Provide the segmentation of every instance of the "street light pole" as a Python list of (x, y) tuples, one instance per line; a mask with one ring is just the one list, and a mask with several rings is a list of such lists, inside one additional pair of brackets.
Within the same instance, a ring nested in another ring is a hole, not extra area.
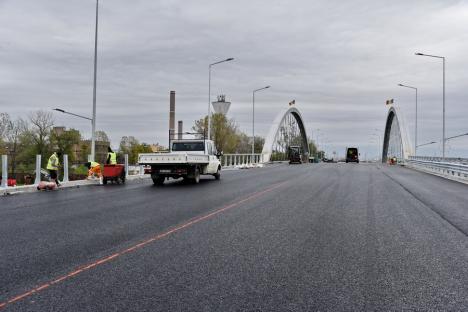
[(415, 149), (414, 151), (416, 157), (417, 155), (417, 149), (418, 145), (417, 144), (418, 126), (418, 88), (412, 86), (400, 84), (397, 86), (409, 88), (415, 90), (415, 140), (414, 145)]
[(441, 56), (432, 55), (420, 53), (415, 53), (415, 55), (420, 56), (424, 56), (442, 59), (443, 63), (443, 119), (442, 148), (442, 157), (445, 158), (446, 136), (446, 131), (445, 112), (445, 57)]
[[(91, 118), (77, 114), (69, 112), (59, 108), (56, 108), (52, 110), (57, 111), (58, 111), (58, 112), (74, 116), (80, 118), (85, 119), (91, 121), (92, 125), (93, 123), (93, 118)], [(94, 157), (91, 161), (94, 161)]]
[(431, 142), (430, 142), (423, 144), (418, 145), (418, 147), (420, 147), (428, 145), (434, 144), (437, 142), (433, 141)]
[(98, 16), (99, 4), (99, 0), (96, 0), (96, 12), (95, 31), (95, 35), (94, 58), (94, 70), (93, 93), (93, 105), (92, 124), (92, 128), (91, 151), (91, 161), (95, 161), (95, 143), (96, 121), (96, 91), (97, 69), (97, 54), (98, 32)]
[(210, 139), (211, 129), (210, 125), (211, 113), (211, 67), (218, 64), (234, 60), (234, 58), (228, 58), (224, 60), (209, 64), (209, 79), (208, 98), (208, 120), (207, 129), (208, 127), (207, 135), (208, 139)]
[(63, 109), (56, 108), (52, 110), (60, 112), (62, 113), (71, 115), (84, 119), (86, 119), (92, 122), (93, 120), (93, 119), (88, 117), (73, 113), (63, 110)]
[(453, 136), (446, 138), (446, 141), (448, 141), (452, 139), (461, 137), (466, 136), (468, 136), (468, 133), (464, 133), (462, 134), (461, 134)]
[(268, 86), (254, 90), (253, 90), (252, 94), (253, 96), (252, 100), (253, 104), (252, 109), (252, 157), (252, 161), (253, 161), (255, 150), (254, 152), (255, 136), (255, 93), (262, 90), (270, 88), (269, 84)]

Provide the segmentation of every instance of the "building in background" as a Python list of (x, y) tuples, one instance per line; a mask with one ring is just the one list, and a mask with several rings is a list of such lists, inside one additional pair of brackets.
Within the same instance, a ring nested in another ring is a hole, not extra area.
[(226, 115), (230, 107), (231, 103), (232, 102), (226, 102), (225, 95), (219, 95), (216, 102), (212, 102), (213, 110), (214, 108), (215, 113)]

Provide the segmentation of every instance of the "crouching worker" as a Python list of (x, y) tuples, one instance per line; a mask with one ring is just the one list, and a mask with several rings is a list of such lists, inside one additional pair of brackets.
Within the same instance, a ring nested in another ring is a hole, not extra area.
[(96, 177), (100, 178), (101, 176), (101, 168), (99, 163), (92, 161), (94, 162), (88, 162), (87, 161), (86, 166), (88, 169), (88, 178)]

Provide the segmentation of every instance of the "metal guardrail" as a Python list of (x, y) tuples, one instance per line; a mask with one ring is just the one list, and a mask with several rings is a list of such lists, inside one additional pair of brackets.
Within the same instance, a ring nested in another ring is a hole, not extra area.
[(448, 157), (444, 158), (440, 157), (424, 156), (410, 156), (409, 159), (412, 160), (426, 161), (435, 162), (454, 163), (463, 164), (468, 165), (468, 158), (464, 158)]
[[(407, 166), (411, 167), (446, 177), (452, 179), (468, 181), (468, 160), (460, 158), (454, 158), (446, 159), (448, 158), (423, 157), (420, 156), (416, 157), (411, 157), (405, 162)], [(430, 160), (424, 160), (426, 159), (432, 159)]]

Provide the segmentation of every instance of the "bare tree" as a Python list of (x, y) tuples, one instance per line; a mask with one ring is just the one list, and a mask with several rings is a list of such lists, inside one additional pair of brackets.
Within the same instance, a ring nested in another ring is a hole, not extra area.
[(99, 131), (96, 131), (95, 135), (96, 139), (96, 141), (109, 142), (110, 142), (110, 140), (107, 134), (105, 134), (107, 133), (101, 130), (97, 130)]
[(54, 124), (54, 120), (52, 114), (52, 113), (41, 110), (33, 112), (29, 115), (29, 119), (32, 125), (31, 134), (33, 135), (33, 139), (36, 145), (36, 152), (41, 155), (45, 155), (48, 143), (50, 136), (51, 130)]
[(28, 131), (28, 122), (20, 118), (16, 120), (9, 122), (5, 136), (9, 144), (11, 149), (10, 154), (11, 152), (11, 157), (12, 173), (15, 174), (16, 172), (16, 160), (18, 153), (18, 148), (20, 144), (21, 135), (22, 135)]
[(6, 140), (6, 134), (8, 130), (8, 127), (11, 121), (10, 117), (8, 113), (0, 113), (0, 140)]

